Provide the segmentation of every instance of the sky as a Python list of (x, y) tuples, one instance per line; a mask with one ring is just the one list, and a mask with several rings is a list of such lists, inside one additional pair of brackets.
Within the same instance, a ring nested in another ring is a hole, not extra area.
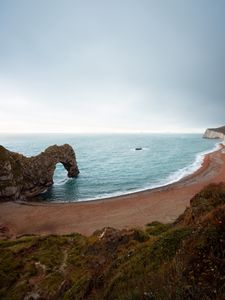
[(112, 0), (41, 0), (37, 1), (23, 0), (0, 0), (0, 132), (143, 132), (202, 132), (205, 128), (225, 125), (225, 0), (220, 0)]

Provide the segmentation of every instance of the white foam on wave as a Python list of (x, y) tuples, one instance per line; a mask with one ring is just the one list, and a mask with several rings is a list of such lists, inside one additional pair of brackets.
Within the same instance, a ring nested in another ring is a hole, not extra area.
[(221, 148), (220, 143), (221, 142), (217, 143), (213, 149), (205, 151), (202, 152), (197, 154), (193, 163), (190, 165), (180, 169), (168, 177), (168, 183), (166, 184), (170, 184), (176, 182), (185, 177), (192, 174), (198, 170), (202, 165), (204, 161), (205, 156), (208, 154), (218, 150)]
[(62, 178), (64, 179), (60, 179), (54, 180), (54, 184), (55, 186), (59, 186), (64, 185), (68, 180), (69, 182), (69, 178)]
[(195, 172), (201, 167), (204, 161), (204, 157), (208, 154), (216, 151), (220, 149), (221, 147), (221, 142), (218, 142), (212, 149), (201, 152), (197, 154), (193, 163), (185, 167), (180, 169), (168, 176), (168, 178), (164, 180), (157, 184), (147, 186), (143, 188), (135, 189), (128, 191), (120, 191), (106, 194), (96, 195), (95, 197), (82, 199), (78, 199), (77, 202), (93, 201), (98, 200), (127, 195), (133, 194), (139, 192), (157, 188), (163, 187), (173, 183), (177, 182), (183, 178), (194, 173)]

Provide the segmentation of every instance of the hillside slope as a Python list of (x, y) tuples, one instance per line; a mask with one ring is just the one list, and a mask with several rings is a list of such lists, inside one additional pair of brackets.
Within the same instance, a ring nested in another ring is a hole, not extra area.
[(105, 228), (96, 232), (89, 238), (76, 233), (64, 236), (26, 236), (13, 240), (1, 240), (0, 245), (0, 298), (5, 300), (24, 299), (100, 299), (118, 299), (122, 300), (135, 299), (225, 299), (225, 184), (211, 185), (207, 187), (192, 199), (190, 207), (178, 218), (174, 224), (163, 224), (156, 222), (148, 224), (144, 230), (137, 229), (129, 230), (116, 230), (112, 228)]

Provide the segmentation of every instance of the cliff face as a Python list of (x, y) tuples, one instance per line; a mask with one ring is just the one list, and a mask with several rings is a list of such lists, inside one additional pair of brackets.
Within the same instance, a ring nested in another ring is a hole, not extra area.
[(61, 146), (54, 145), (49, 147), (39, 155), (31, 157), (26, 157), (20, 154), (8, 150), (2, 146), (0, 146), (0, 200), (11, 200), (24, 199), (38, 195), (53, 184), (53, 177), (55, 168), (57, 163), (62, 163), (68, 172), (68, 177), (73, 177), (77, 176), (79, 172), (74, 151), (70, 145), (66, 144)]
[(210, 128), (206, 130), (203, 136), (203, 138), (218, 139), (225, 139), (225, 126), (217, 128)]

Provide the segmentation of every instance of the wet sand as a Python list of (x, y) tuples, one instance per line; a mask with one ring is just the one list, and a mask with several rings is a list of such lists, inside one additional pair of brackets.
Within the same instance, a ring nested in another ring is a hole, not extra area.
[(14, 237), (26, 234), (68, 234), (74, 232), (78, 232), (86, 235), (90, 235), (96, 230), (108, 226), (120, 229), (123, 228), (142, 227), (148, 223), (156, 220), (165, 223), (174, 221), (185, 209), (189, 204), (191, 198), (205, 186), (210, 183), (214, 183), (225, 182), (225, 149), (224, 146), (219, 150), (205, 156), (204, 162), (200, 169), (193, 174), (182, 179), (175, 183), (159, 188), (117, 197), (86, 202), (72, 203), (47, 203), (27, 202), (5, 202), (0, 204), (0, 227), (5, 228), (9, 236)]

